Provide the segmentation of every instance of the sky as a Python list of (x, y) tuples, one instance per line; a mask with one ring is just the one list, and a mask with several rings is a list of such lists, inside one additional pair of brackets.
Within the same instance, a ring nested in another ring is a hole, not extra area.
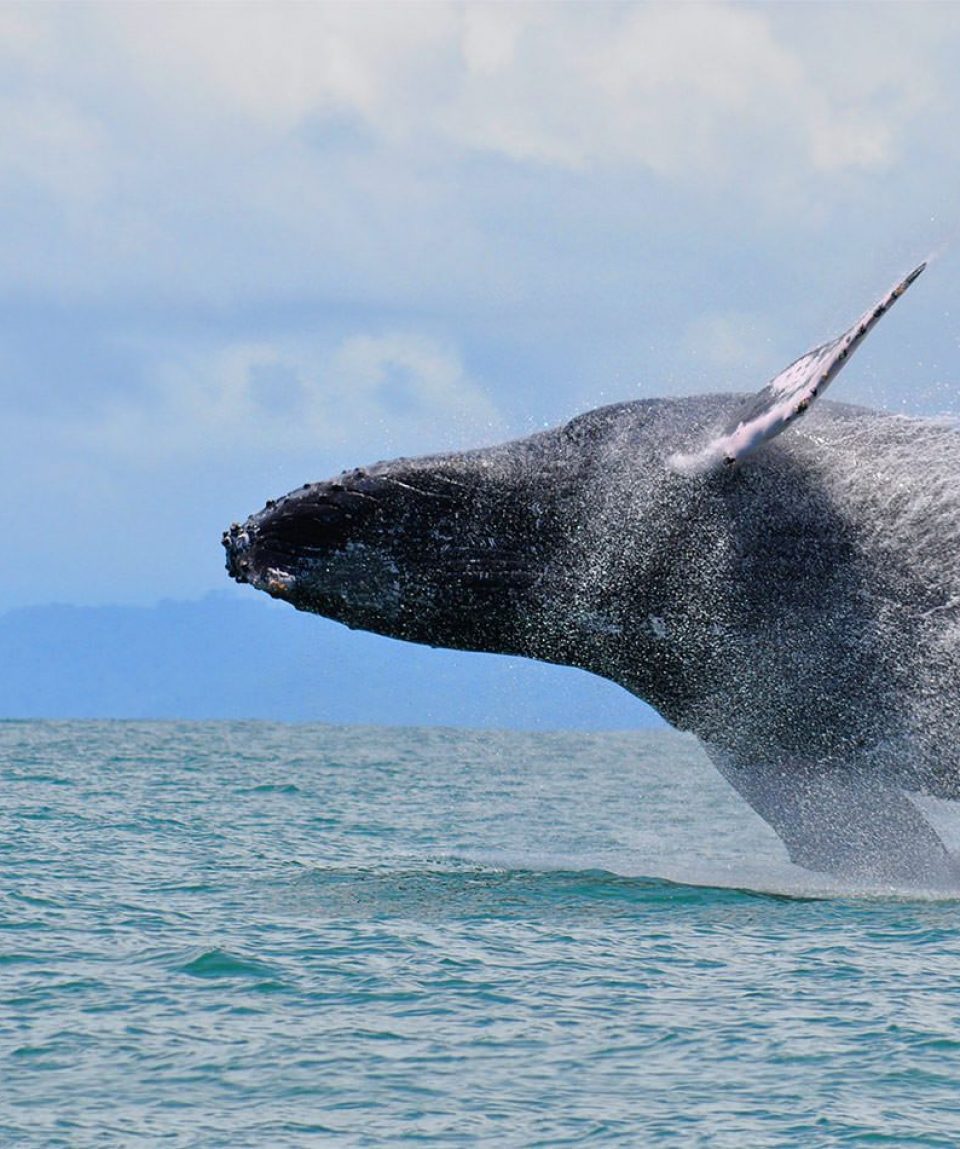
[(922, 257), (938, 258), (834, 384), (834, 397), (916, 414), (960, 411), (960, 197), (960, 4), (240, 4), (0, 5), (0, 391), (3, 415), (0, 609), (53, 602), (150, 604), (226, 588), (219, 533), (286, 490), (375, 459), (472, 446), (528, 433), (603, 403), (655, 395), (755, 389), (799, 354), (843, 329)]

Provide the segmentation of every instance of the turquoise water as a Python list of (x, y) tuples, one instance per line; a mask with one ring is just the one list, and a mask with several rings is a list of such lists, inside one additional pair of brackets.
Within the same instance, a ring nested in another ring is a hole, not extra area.
[[(690, 740), (674, 734), (544, 735), (229, 724), (4, 723), (0, 725), (2, 912), (0, 938), (0, 1144), (221, 1146), (396, 1145), (956, 1146), (960, 1141), (960, 901), (905, 891), (844, 889), (789, 866), (776, 838), (725, 787)], [(958, 838), (952, 810), (937, 807), (944, 834)]]

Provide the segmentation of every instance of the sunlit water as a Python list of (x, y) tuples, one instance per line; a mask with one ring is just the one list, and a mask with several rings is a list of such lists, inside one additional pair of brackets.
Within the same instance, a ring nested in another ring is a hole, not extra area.
[[(671, 734), (551, 735), (224, 724), (86, 724), (0, 723), (0, 768), (3, 773), (0, 1144), (242, 1146), (433, 1144), (437, 1145), (954, 1146), (960, 1143), (960, 900), (918, 892), (844, 889), (788, 865), (778, 841), (717, 777), (691, 740)], [(956, 837), (949, 810), (940, 809), (944, 833)]]

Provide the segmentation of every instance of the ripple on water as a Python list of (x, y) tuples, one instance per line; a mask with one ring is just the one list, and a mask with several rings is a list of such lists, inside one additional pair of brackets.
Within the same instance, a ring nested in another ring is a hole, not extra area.
[(254, 959), (243, 957), (225, 950), (216, 948), (202, 953), (183, 964), (180, 968), (182, 972), (198, 978), (253, 978), (261, 982), (278, 980), (272, 968), (266, 963)]
[(960, 930), (955, 899), (907, 891), (845, 887), (789, 866), (778, 843), (710, 770), (689, 740), (671, 735), (576, 736), (226, 725), (0, 724), (0, 773), (17, 778), (0, 813), (0, 1013), (9, 1060), (0, 1107), (0, 1144), (77, 1147), (161, 1143), (177, 1146), (433, 1144), (802, 1146), (959, 1144), (954, 1085), (960, 1073)]

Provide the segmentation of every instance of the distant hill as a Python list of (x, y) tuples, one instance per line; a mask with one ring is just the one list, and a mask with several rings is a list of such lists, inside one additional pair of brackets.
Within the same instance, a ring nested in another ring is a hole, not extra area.
[(193, 602), (164, 601), (154, 607), (84, 607), (53, 605), (17, 609), (0, 616), (0, 718), (257, 718), (283, 721), (402, 725), (412, 724), (539, 729), (623, 729), (660, 723), (654, 712), (619, 688), (585, 673), (512, 658), (431, 650), (355, 631), (259, 598), (215, 594)]

